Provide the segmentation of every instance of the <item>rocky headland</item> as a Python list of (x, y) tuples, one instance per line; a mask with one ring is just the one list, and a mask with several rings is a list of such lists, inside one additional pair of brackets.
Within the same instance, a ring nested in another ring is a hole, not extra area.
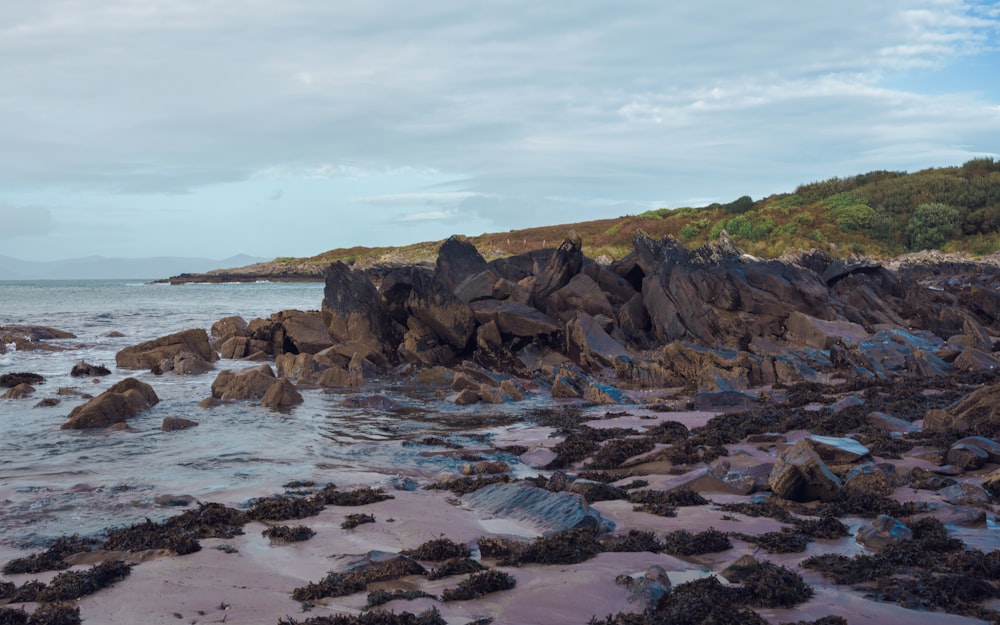
[[(385, 490), (299, 483), (244, 508), (206, 502), (167, 521), (111, 530), (102, 540), (63, 539), (47, 551), (8, 563), (0, 587), (0, 618), (15, 619), (20, 608), (73, 611), (106, 623), (170, 612), (198, 623), (233, 615), (234, 622), (349, 623), (752, 623), (1000, 622), (1000, 568), (995, 509), (1000, 490), (1000, 268), (996, 264), (925, 255), (890, 261), (838, 259), (817, 250), (769, 261), (747, 255), (726, 236), (697, 249), (638, 233), (629, 256), (609, 264), (586, 258), (575, 234), (556, 247), (488, 261), (468, 241), (454, 236), (442, 245), (436, 263), (363, 269), (336, 262), (322, 271), (325, 288), (321, 311), (281, 311), (265, 319), (222, 318), (210, 329), (178, 333), (119, 351), (117, 368), (169, 375), (209, 375), (227, 359), (259, 363), (217, 373), (202, 408), (239, 400), (288, 413), (316, 388), (357, 389), (356, 406), (392, 411), (392, 400), (373, 392), (380, 380), (409, 379), (454, 404), (514, 403), (545, 396), (547, 408), (524, 410), (525, 431), (472, 448), (450, 448), (447, 441), (420, 441), (467, 458), (462, 474), (424, 484), (393, 482)], [(152, 386), (128, 379), (74, 411), (65, 427), (109, 427), (126, 422), (157, 401)], [(242, 589), (238, 615), (223, 603), (209, 610), (205, 591), (163, 590), (186, 579)], [(151, 605), (122, 616), (111, 607), (140, 592)], [(532, 477), (518, 480), (506, 457), (533, 469)], [(282, 547), (263, 553), (250, 529)], [(68, 569), (40, 583), (29, 576)], [(202, 544), (238, 555), (204, 554)]]

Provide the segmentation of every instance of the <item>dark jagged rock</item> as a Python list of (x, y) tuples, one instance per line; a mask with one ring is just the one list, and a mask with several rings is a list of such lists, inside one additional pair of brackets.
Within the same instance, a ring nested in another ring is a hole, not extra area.
[(93, 365), (82, 361), (73, 366), (70, 376), (75, 377), (97, 377), (109, 375), (111, 373), (109, 369), (101, 365)]
[(495, 516), (507, 518), (527, 524), (542, 532), (554, 532), (577, 527), (599, 528), (605, 532), (613, 529), (614, 523), (604, 518), (595, 510), (591, 509), (580, 495), (562, 492), (556, 493), (522, 483), (501, 483), (487, 486), (466, 496), (465, 502), (470, 507)]
[(250, 399), (261, 400), (277, 379), (270, 365), (263, 364), (236, 373), (226, 370), (220, 372), (212, 384), (212, 396), (223, 401), (242, 400)]
[(452, 290), (468, 278), (486, 270), (487, 264), (485, 260), (473, 244), (463, 237), (453, 235), (442, 244), (439, 250), (435, 268), (435, 274), (439, 280)]
[(322, 308), (322, 318), (332, 337), (339, 342), (357, 345), (362, 356), (377, 354), (384, 356), (392, 353), (396, 345), (395, 334), (387, 308), (374, 284), (363, 272), (352, 269), (342, 262), (331, 264), (326, 273), (326, 283)]

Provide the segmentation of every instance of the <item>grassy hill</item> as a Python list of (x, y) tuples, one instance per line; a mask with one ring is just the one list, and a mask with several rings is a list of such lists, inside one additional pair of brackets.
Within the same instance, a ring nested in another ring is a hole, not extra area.
[[(1000, 162), (981, 157), (957, 167), (935, 168), (912, 173), (880, 171), (800, 185), (794, 192), (777, 194), (755, 200), (746, 195), (726, 204), (654, 210), (641, 214), (468, 237), (488, 260), (557, 244), (573, 229), (583, 238), (585, 254), (593, 258), (605, 256), (616, 260), (631, 251), (631, 236), (640, 229), (655, 238), (670, 234), (692, 248), (716, 238), (723, 229), (748, 253), (772, 259), (790, 250), (820, 248), (839, 256), (860, 255), (887, 257), (928, 248), (982, 255), (1000, 251)], [(365, 264), (390, 260), (414, 261), (435, 259), (441, 240), (398, 247), (357, 247), (332, 250), (308, 259), (279, 258), (278, 263), (326, 264), (338, 260)]]

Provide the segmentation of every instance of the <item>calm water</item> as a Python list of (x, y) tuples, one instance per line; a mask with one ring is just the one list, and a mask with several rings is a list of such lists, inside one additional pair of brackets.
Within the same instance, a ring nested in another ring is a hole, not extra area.
[[(0, 399), (0, 547), (30, 547), (65, 533), (93, 534), (109, 526), (162, 518), (177, 511), (156, 506), (153, 499), (162, 494), (191, 495), (202, 500), (237, 504), (251, 497), (277, 493), (288, 480), (309, 480), (341, 484), (376, 483), (398, 476), (431, 477), (440, 472), (457, 470), (462, 461), (438, 448), (412, 444), (411, 438), (432, 435), (445, 436), (472, 449), (483, 446), (467, 435), (489, 433), (512, 424), (534, 401), (499, 407), (457, 407), (435, 399), (431, 392), (391, 378), (358, 392), (387, 394), (404, 406), (393, 413), (341, 407), (345, 394), (306, 389), (304, 403), (285, 416), (243, 402), (207, 410), (199, 408), (219, 370), (249, 366), (238, 361), (218, 361), (216, 371), (194, 377), (115, 369), (114, 354), (123, 347), (185, 329), (206, 328), (225, 315), (242, 315), (247, 321), (286, 309), (317, 310), (322, 303), (322, 283), (198, 284), (174, 286), (127, 281), (0, 282), (0, 325), (23, 324), (50, 326), (74, 333), (78, 338), (50, 342), (65, 351), (13, 351), (0, 355), (0, 373), (35, 372), (47, 378), (30, 399)], [(129, 431), (64, 431), (59, 429), (71, 409), (85, 400), (56, 393), (65, 386), (95, 395), (130, 375), (152, 385), (161, 402), (129, 423)], [(69, 376), (72, 366), (81, 360), (110, 367), (112, 374), (94, 381)], [(164, 434), (159, 426), (166, 415), (198, 420), (198, 428)], [(62, 403), (53, 407), (34, 407), (43, 398), (59, 397)], [(125, 337), (108, 338), (114, 330)]]

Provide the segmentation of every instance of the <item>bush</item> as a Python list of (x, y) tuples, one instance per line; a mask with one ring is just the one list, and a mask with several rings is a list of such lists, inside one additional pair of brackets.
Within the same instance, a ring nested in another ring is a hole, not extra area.
[(772, 232), (776, 226), (775, 221), (771, 218), (754, 213), (746, 213), (724, 221), (724, 226), (719, 230), (724, 229), (735, 239), (746, 239), (752, 241), (757, 241), (765, 239)]
[(910, 250), (937, 249), (948, 240), (958, 235), (960, 223), (960, 216), (957, 210), (947, 205), (940, 203), (920, 204), (911, 216), (906, 229), (906, 236)]
[(744, 195), (734, 201), (727, 204), (723, 205), (723, 212), (731, 214), (742, 214), (754, 209), (754, 202), (750, 196)]

